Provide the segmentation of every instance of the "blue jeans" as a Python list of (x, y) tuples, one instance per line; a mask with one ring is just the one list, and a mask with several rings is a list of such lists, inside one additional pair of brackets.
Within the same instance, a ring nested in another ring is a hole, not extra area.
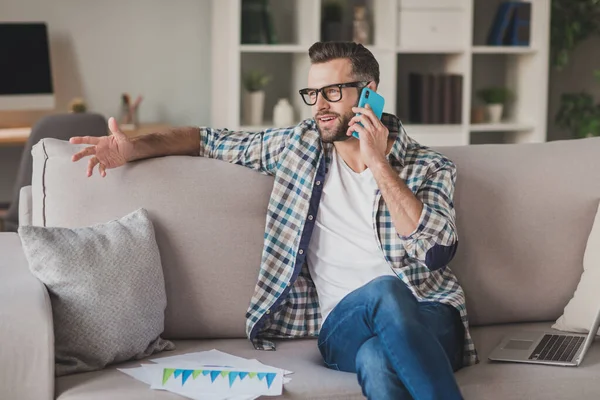
[(381, 276), (345, 296), (331, 312), (321, 328), (318, 341), (318, 346), (327, 368), (356, 373), (364, 395), (369, 399), (416, 399), (442, 399), (446, 400), (463, 399), (453, 373), (462, 367), (462, 354), (464, 330), (459, 313), (454, 307), (437, 302), (419, 302), (402, 280), (392, 276)]

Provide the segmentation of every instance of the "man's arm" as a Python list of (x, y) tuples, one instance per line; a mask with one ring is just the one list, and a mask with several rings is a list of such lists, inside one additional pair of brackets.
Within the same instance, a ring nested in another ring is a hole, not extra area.
[(257, 132), (231, 131), (227, 129), (217, 129), (205, 127), (183, 127), (131, 138), (133, 146), (132, 154), (128, 161), (143, 159), (153, 157), (173, 155), (187, 155), (213, 158), (245, 166), (267, 174), (274, 175), (278, 165), (279, 155), (285, 147), (293, 129), (269, 129)]
[(111, 135), (100, 137), (71, 137), (70, 144), (86, 144), (90, 145), (72, 156), (72, 161), (76, 162), (87, 156), (92, 156), (88, 161), (87, 176), (91, 176), (97, 164), (101, 176), (106, 176), (106, 170), (123, 166), (128, 162), (155, 157), (174, 155), (183, 155), (198, 156), (214, 158), (245, 166), (269, 175), (275, 175), (278, 168), (280, 155), (286, 147), (290, 136), (296, 131), (296, 127), (281, 129), (269, 129), (257, 132), (250, 132), (230, 131), (226, 129), (215, 129), (203, 127), (185, 127), (169, 129), (155, 133), (131, 137), (126, 136), (118, 127), (114, 118), (110, 118), (108, 122)]
[(446, 266), (455, 255), (458, 241), (455, 224), (455, 212), (453, 206), (453, 196), (456, 173), (454, 165), (448, 162), (429, 174), (415, 195), (399, 177), (387, 162), (376, 165), (372, 171), (390, 212), (391, 217), (399, 237), (404, 240), (404, 246), (409, 256), (422, 262), (432, 271)]
[(149, 134), (131, 137), (130, 140), (133, 146), (131, 154), (127, 159), (128, 162), (148, 158), (172, 155), (183, 155), (198, 156), (200, 148), (200, 128), (196, 127), (180, 127)]

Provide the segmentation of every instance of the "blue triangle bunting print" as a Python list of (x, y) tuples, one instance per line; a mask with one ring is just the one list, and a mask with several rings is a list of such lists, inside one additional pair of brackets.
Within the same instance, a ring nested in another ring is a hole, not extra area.
[(220, 375), (221, 371), (212, 370), (214, 371), (210, 371), (211, 378), (211, 382), (214, 382), (219, 375)]
[(203, 376), (206, 376), (212, 371), (208, 370), (203, 370), (202, 372)]
[(248, 372), (239, 372), (240, 381), (241, 380), (243, 380), (248, 374)]
[(177, 378), (182, 374), (183, 370), (181, 369), (176, 369), (174, 372), (174, 377)]
[(262, 381), (265, 377), (268, 374), (266, 373), (258, 373), (257, 375), (259, 379), (260, 380)]
[(239, 372), (235, 372), (231, 371), (229, 374), (229, 382), (230, 388), (231, 388), (236, 378), (239, 374)]
[(270, 388), (272, 383), (276, 376), (276, 373), (267, 373), (266, 377), (268, 386), (268, 388)]
[(193, 371), (194, 370), (184, 370), (182, 374), (182, 386), (184, 385), (188, 378), (192, 375)]

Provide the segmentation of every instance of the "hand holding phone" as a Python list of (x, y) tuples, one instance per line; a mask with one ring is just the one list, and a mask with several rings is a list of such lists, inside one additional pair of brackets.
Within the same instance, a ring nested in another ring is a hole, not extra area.
[[(368, 104), (371, 108), (378, 119), (381, 119), (385, 103), (384, 99), (381, 95), (367, 87), (364, 87), (361, 92), (361, 95), (359, 99), (358, 107), (364, 108)], [(358, 134), (355, 130), (352, 134), (352, 137), (359, 138)], [(360, 113), (355, 114), (360, 116)]]

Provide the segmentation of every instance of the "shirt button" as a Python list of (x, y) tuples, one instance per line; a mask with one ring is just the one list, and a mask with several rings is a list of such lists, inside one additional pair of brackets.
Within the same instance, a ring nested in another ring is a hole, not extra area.
[(299, 254), (303, 254), (304, 252), (301, 248), (299, 251)]
[(313, 216), (311, 215), (309, 215), (308, 218), (309, 220), (313, 220)]
[(268, 310), (267, 309), (266, 314), (270, 314), (271, 312), (272, 311)]
[(316, 184), (317, 186), (321, 184), (321, 181), (316, 181)]

